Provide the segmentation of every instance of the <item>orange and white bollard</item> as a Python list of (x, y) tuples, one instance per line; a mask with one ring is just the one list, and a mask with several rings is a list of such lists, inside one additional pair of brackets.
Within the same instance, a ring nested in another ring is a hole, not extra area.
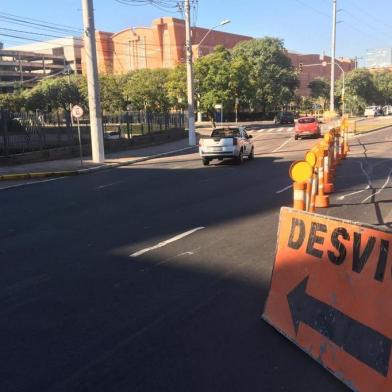
[(323, 161), (319, 155), (318, 170), (318, 193), (315, 198), (315, 207), (322, 208), (327, 208), (329, 205), (329, 196), (324, 194), (324, 168)]
[(300, 210), (305, 211), (306, 207), (306, 183), (304, 182), (294, 182), (293, 185), (293, 208), (296, 209)]
[(324, 193), (327, 194), (332, 193), (334, 190), (334, 186), (332, 182), (331, 181), (330, 170), (330, 166), (329, 161), (330, 163), (330, 156), (329, 149), (330, 148), (326, 147), (327, 149), (324, 148), (323, 153), (323, 162), (324, 164), (322, 165), (324, 170)]
[(318, 168), (316, 168), (314, 173), (313, 174), (312, 178), (311, 189), (310, 202), (308, 211), (313, 212), (315, 212), (316, 202), (316, 197), (318, 186)]

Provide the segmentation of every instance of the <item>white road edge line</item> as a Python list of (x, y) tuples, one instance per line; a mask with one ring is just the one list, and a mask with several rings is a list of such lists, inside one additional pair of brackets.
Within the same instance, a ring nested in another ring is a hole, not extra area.
[(205, 227), (201, 226), (203, 227), (198, 227), (185, 232), (169, 239), (165, 241), (159, 243), (151, 247), (140, 250), (130, 255), (129, 257), (137, 257), (143, 254), (152, 250), (159, 249), (157, 248), (163, 247), (171, 243), (181, 239), (200, 230), (205, 229)]
[(361, 193), (369, 189), (370, 189), (370, 185), (367, 185), (364, 189), (357, 191), (346, 194), (338, 197), (338, 200), (342, 200), (349, 196), (355, 195), (356, 194)]
[(288, 143), (292, 140), (291, 136), (289, 139), (282, 143), (279, 147), (272, 151), (272, 153), (278, 152), (282, 148)]
[(276, 194), (279, 194), (285, 191), (290, 189), (291, 187), (292, 189), (292, 185), (288, 185), (290, 186), (287, 186), (277, 191), (276, 190)]
[(33, 182), (27, 182), (13, 185), (2, 187), (0, 182), (0, 191), (10, 189), (17, 188), (29, 185), (34, 185), (42, 183), (50, 182), (55, 181), (66, 178), (70, 178), (68, 177), (62, 176), (64, 177), (59, 177), (42, 180), (38, 180)]
[(389, 172), (388, 176), (385, 182), (381, 188), (376, 192), (375, 193), (370, 195), (364, 199), (363, 199), (361, 203), (363, 203), (365, 202), (374, 196), (377, 195), (383, 191), (384, 189), (388, 184), (390, 180), (392, 173), (392, 168)]

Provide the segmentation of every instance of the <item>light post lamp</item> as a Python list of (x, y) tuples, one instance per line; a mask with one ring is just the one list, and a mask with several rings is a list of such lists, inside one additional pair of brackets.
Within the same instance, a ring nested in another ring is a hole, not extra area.
[(208, 30), (206, 34), (204, 36), (200, 41), (198, 44), (198, 53), (200, 57), (200, 47), (201, 45), (205, 40), (210, 33), (218, 27), (231, 23), (231, 20), (227, 19), (223, 20), (218, 24), (219, 25), (214, 26)]

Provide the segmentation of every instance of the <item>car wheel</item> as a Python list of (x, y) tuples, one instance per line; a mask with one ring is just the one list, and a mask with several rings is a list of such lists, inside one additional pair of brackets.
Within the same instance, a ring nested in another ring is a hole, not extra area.
[(299, 138), (298, 134), (297, 136), (296, 134), (294, 137), (295, 140), (298, 140)]
[(243, 163), (244, 161), (243, 152), (244, 151), (240, 150), (239, 155), (240, 156), (236, 157), (236, 163), (239, 165)]
[(248, 160), (253, 160), (254, 158), (254, 147), (252, 147), (250, 154), (248, 156)]
[(202, 161), (202, 162), (204, 166), (208, 166), (210, 162), (211, 161), (207, 158), (203, 158)]

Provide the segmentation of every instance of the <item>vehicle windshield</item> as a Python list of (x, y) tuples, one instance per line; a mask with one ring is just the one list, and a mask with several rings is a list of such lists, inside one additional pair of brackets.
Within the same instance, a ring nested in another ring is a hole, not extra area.
[(298, 120), (298, 123), (303, 124), (307, 124), (315, 122), (315, 118), (311, 117), (307, 118), (302, 118)]
[(217, 128), (219, 129), (214, 129), (211, 135), (213, 137), (233, 137), (238, 135), (239, 131), (239, 129), (237, 128)]

